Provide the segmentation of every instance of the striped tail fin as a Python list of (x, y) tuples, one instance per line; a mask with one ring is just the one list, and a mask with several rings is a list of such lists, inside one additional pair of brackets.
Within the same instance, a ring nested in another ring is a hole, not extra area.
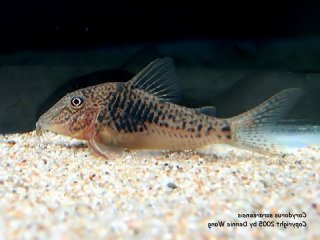
[(231, 118), (230, 117), (232, 137), (232, 145), (242, 148), (262, 153), (271, 154), (282, 154), (281, 148), (270, 136), (275, 131), (277, 122), (281, 118), (288, 112), (291, 107), (293, 107), (303, 94), (303, 90), (296, 88), (290, 88), (292, 89), (287, 89), (280, 92), (264, 102), (251, 110), (235, 117)]

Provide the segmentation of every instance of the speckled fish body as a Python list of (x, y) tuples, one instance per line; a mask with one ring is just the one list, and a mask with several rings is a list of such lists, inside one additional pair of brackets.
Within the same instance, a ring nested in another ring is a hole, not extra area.
[(263, 137), (262, 130), (271, 128), (279, 117), (289, 109), (301, 94), (299, 89), (290, 89), (282, 91), (259, 106), (248, 112), (232, 118), (220, 119), (213, 116), (214, 108), (210, 107), (195, 109), (180, 106), (174, 103), (179, 97), (179, 92), (174, 82), (174, 67), (172, 61), (168, 58), (154, 60), (131, 80), (125, 83), (107, 83), (89, 87), (69, 93), (40, 118), (36, 126), (38, 135), (47, 130), (80, 139), (87, 140), (90, 148), (100, 155), (107, 156), (109, 151), (121, 149), (162, 149), (175, 150), (196, 149), (217, 143), (225, 143), (244, 148), (261, 152), (276, 153), (278, 148)]
[(230, 127), (228, 121), (211, 117), (197, 112), (193, 109), (181, 107), (175, 104), (162, 100), (157, 97), (142, 90), (131, 88), (129, 84), (118, 83), (114, 85), (114, 90), (109, 92), (108, 99), (105, 109), (98, 118), (100, 129), (97, 135), (104, 144), (109, 145), (118, 145), (130, 149), (168, 149), (173, 150), (194, 149), (212, 143), (229, 141), (231, 137), (230, 132)]

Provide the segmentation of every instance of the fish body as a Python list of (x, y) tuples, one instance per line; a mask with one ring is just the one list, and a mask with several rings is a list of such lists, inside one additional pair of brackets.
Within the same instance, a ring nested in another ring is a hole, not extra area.
[(37, 135), (47, 130), (68, 136), (88, 141), (88, 145), (92, 150), (100, 155), (107, 157), (110, 151), (125, 149), (133, 150), (140, 149), (159, 149), (176, 150), (197, 149), (218, 143), (224, 143), (260, 152), (278, 153), (277, 147), (263, 136), (262, 132), (267, 129), (271, 129), (279, 118), (293, 105), (301, 94), (301, 89), (288, 89), (281, 92), (252, 110), (233, 118), (223, 119), (214, 117), (214, 107), (207, 107), (196, 109), (180, 106), (175, 103), (179, 98), (179, 91), (174, 81), (174, 66), (172, 60), (168, 58), (154, 60), (131, 80), (125, 83), (119, 82), (101, 84), (81, 89), (68, 94), (57, 103), (47, 112), (41, 116), (36, 125)]
[(228, 121), (211, 117), (197, 112), (193, 109), (181, 107), (175, 104), (162, 100), (157, 97), (142, 90), (131, 88), (129, 84), (117, 83), (114, 90), (109, 94), (105, 110), (101, 112), (103, 116), (98, 119), (100, 128), (97, 136), (106, 144), (118, 145), (130, 149), (166, 149), (175, 150), (192, 149), (200, 147), (210, 143), (221, 141), (223, 137), (225, 142), (231, 138), (229, 125)]

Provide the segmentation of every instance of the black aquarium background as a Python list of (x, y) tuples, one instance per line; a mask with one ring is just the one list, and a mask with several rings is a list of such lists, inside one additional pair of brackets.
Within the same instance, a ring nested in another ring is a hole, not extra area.
[(0, 94), (1, 98), (0, 111), (0, 133), (33, 131), (38, 117), (66, 93), (79, 88), (107, 81), (127, 81), (147, 63), (157, 57), (168, 56), (174, 59), (177, 69), (177, 78), (182, 90), (182, 105), (193, 107), (205, 105), (213, 105), (217, 107), (217, 116), (224, 117), (233, 116), (251, 108), (281, 90), (290, 87), (299, 87), (305, 89), (306, 94), (299, 104), (285, 117), (299, 123), (320, 124), (320, 3), (316, 1), (258, 1), (254, 2), (232, 1), (166, 1), (37, 1), (1, 1), (0, 12)]

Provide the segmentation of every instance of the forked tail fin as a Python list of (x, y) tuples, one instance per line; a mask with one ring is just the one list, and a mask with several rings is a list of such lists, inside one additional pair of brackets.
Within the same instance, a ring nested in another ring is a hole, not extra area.
[(263, 153), (272, 154), (281, 154), (281, 148), (270, 138), (278, 120), (284, 116), (287, 112), (299, 99), (303, 94), (303, 90), (296, 88), (290, 88), (282, 91), (275, 95), (258, 106), (249, 111), (230, 119), (233, 144), (238, 147)]

